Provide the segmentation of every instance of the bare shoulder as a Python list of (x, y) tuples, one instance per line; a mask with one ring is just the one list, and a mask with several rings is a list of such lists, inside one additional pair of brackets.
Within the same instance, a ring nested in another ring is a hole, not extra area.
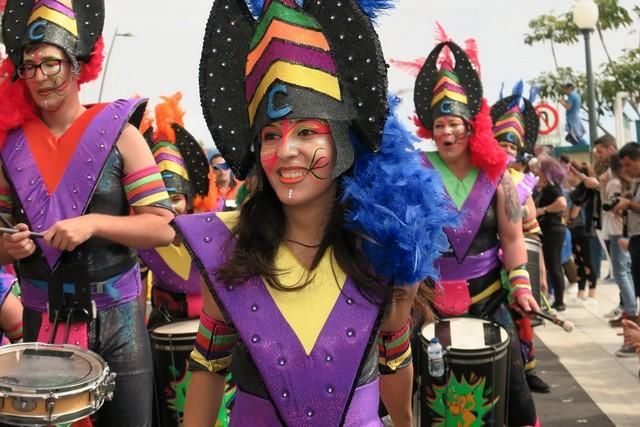
[(117, 147), (121, 154), (123, 159), (125, 174), (131, 173), (146, 167), (154, 165), (155, 162), (147, 143), (137, 128), (130, 124), (126, 124), (117, 142)]

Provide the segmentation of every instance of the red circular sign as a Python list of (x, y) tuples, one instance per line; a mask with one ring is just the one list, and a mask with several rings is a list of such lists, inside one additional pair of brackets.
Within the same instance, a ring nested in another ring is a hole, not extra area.
[(555, 108), (548, 104), (544, 103), (541, 103), (537, 105), (536, 104), (535, 109), (540, 119), (540, 123), (539, 132), (540, 135), (546, 135), (552, 132), (557, 129), (559, 122), (559, 116), (558, 112)]

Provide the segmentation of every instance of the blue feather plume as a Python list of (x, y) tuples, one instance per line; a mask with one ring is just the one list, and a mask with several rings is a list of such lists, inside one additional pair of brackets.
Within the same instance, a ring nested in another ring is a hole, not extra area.
[[(358, 157), (355, 163), (353, 176), (342, 178), (343, 200), (349, 208), (345, 219), (349, 228), (365, 236), (363, 250), (376, 273), (398, 286), (415, 283), (428, 277), (436, 279), (440, 276), (434, 266), (434, 262), (441, 254), (449, 249), (449, 243), (444, 232), (445, 227), (456, 226), (459, 217), (446, 197), (444, 187), (437, 172), (424, 167), (419, 153), (412, 144), (418, 139), (405, 129), (392, 111), (386, 123), (379, 153), (367, 153)], [(390, 102), (393, 111), (399, 100), (393, 97)]]
[(264, 4), (264, 0), (246, 0), (248, 8), (255, 19), (257, 19), (260, 17)]
[(519, 104), (522, 100), (522, 96), (524, 87), (524, 83), (523, 80), (519, 80), (514, 86), (512, 89), (512, 93), (511, 95), (515, 96), (514, 100), (508, 105), (508, 109), (510, 109), (517, 104)]
[(393, 0), (356, 0), (362, 10), (370, 19), (374, 21), (382, 14), (386, 11), (395, 8)]

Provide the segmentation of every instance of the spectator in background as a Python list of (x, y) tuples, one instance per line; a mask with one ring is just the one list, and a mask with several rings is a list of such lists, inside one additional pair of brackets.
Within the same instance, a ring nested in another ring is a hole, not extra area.
[(236, 200), (237, 192), (241, 183), (237, 181), (231, 170), (229, 165), (225, 160), (220, 153), (216, 153), (211, 157), (210, 162), (218, 192), (218, 197), (222, 200), (223, 210), (232, 210), (237, 207)]
[[(627, 233), (629, 237), (629, 252), (631, 260), (631, 269), (635, 292), (638, 297), (640, 286), (640, 195), (638, 190), (639, 186), (637, 182), (626, 197), (621, 197), (618, 202), (612, 210), (613, 214), (622, 214), (626, 212), (627, 216)], [(640, 144), (633, 142), (629, 142), (622, 147), (618, 154), (625, 174), (630, 178), (635, 179), (640, 178)]]
[(555, 299), (553, 306), (558, 312), (566, 309), (564, 302), (564, 277), (561, 262), (561, 251), (565, 235), (566, 227), (564, 220), (564, 215), (567, 204), (560, 184), (563, 182), (566, 172), (565, 168), (554, 158), (547, 156), (541, 156), (539, 160), (539, 185), (541, 190), (537, 196), (537, 204), (536, 215), (542, 231), (542, 240), (544, 261), (553, 283)]
[[(571, 161), (567, 180), (573, 188), (569, 198), (569, 206), (568, 225), (571, 230), (573, 252), (577, 266), (578, 276), (578, 292), (577, 296), (578, 302), (595, 302), (595, 297), (597, 277), (593, 265), (591, 246), (591, 240), (596, 234), (594, 220), (594, 202), (597, 191), (587, 185), (588, 180), (594, 178), (591, 170), (588, 164)], [(589, 286), (588, 298), (585, 293), (587, 282)]]
[(572, 83), (566, 83), (562, 88), (562, 92), (565, 97), (559, 100), (560, 104), (566, 109), (566, 122), (565, 129), (567, 133), (565, 140), (572, 145), (588, 145), (588, 141), (584, 137), (586, 132), (580, 116), (582, 101), (581, 97)]

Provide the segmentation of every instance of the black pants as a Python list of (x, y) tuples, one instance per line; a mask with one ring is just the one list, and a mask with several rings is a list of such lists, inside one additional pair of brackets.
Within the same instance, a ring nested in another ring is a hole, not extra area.
[(556, 304), (564, 304), (564, 276), (561, 261), (561, 252), (565, 236), (566, 228), (563, 226), (553, 226), (542, 229), (542, 239), (543, 253), (545, 264), (553, 283)]
[(596, 271), (593, 265), (592, 242), (594, 236), (586, 235), (581, 229), (572, 229), (572, 251), (574, 255), (578, 274), (578, 286), (579, 290), (584, 291), (588, 282), (589, 289), (595, 289), (597, 278)]

